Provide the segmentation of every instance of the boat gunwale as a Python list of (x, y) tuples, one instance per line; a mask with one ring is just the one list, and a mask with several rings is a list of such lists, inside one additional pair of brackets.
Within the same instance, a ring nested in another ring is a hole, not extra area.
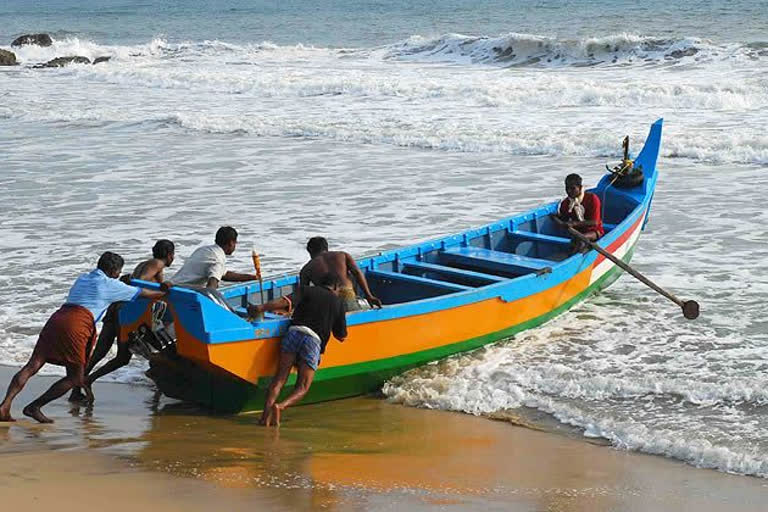
[[(595, 264), (599, 255), (595, 249), (583, 254), (577, 253), (561, 261), (552, 261), (551, 272), (543, 274), (531, 273), (513, 278), (508, 278), (464, 291), (458, 291), (427, 298), (388, 305), (385, 308), (349, 313), (347, 319), (348, 326), (380, 322), (426, 314), (435, 311), (446, 310), (498, 297), (506, 302), (537, 293), (562, 283)], [(383, 252), (356, 260), (362, 271), (374, 270), (379, 266), (459, 244), (464, 244), (478, 236), (489, 236), (500, 231), (515, 233), (519, 225), (556, 213), (559, 201), (553, 201), (521, 213), (455, 234), (444, 236)], [(281, 318), (249, 322), (232, 312), (233, 319), (240, 320), (239, 325), (233, 328), (224, 327), (205, 331), (207, 340), (198, 340), (205, 344), (235, 343), (276, 338), (288, 325), (291, 319)], [(598, 241), (599, 246), (607, 249), (629, 230), (635, 228), (643, 229), (648, 219), (650, 201), (653, 196), (658, 175), (655, 161), (641, 190), (627, 193), (628, 198), (637, 203), (612, 230)], [(254, 281), (220, 289), (226, 299), (260, 292), (258, 283)], [(288, 274), (275, 277), (263, 283), (265, 290), (296, 284), (298, 274)], [(591, 191), (605, 190), (604, 178)], [(247, 337), (241, 335), (247, 327), (244, 323), (254, 329)], [(635, 226), (640, 216), (645, 219), (640, 226)]]

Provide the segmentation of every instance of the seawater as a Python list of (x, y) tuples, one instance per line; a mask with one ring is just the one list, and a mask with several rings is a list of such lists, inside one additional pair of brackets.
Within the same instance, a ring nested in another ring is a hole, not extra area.
[[(768, 155), (768, 40), (764, 32), (768, 15), (760, 2), (646, 2), (423, 2), (232, 2), (211, 7), (201, 2), (11, 2), (0, 13), (0, 48), (22, 33), (46, 31), (54, 35), (54, 46), (13, 49), (22, 65), (0, 70), (0, 363), (18, 365), (26, 362), (41, 327), (78, 274), (92, 267), (101, 250), (117, 250), (133, 265), (147, 256), (155, 238), (175, 239), (180, 261), (199, 244), (209, 243), (218, 225), (232, 224), (241, 231), (241, 249), (232, 257), (232, 269), (248, 270), (251, 244), (260, 249), (267, 274), (292, 272), (307, 259), (302, 246), (309, 235), (326, 234), (334, 245), (360, 256), (486, 223), (561, 196), (563, 174), (576, 170), (591, 184), (619, 157), (621, 138), (627, 133), (638, 151), (652, 121), (665, 117), (659, 181), (651, 218), (633, 260), (638, 269), (679, 295), (702, 303), (702, 317), (687, 323), (675, 308), (626, 275), (604, 292), (542, 327), (473, 353), (451, 358), (393, 379), (384, 389), (389, 399), (410, 405), (496, 416), (510, 410), (541, 412), (587, 436), (607, 438), (615, 447), (674, 457), (700, 467), (763, 477), (768, 475), (767, 411), (768, 335), (765, 302), (768, 298), (768, 215), (763, 211)], [(34, 64), (67, 55), (111, 56), (109, 63), (32, 70)], [(146, 385), (143, 363), (137, 359), (111, 379)]]

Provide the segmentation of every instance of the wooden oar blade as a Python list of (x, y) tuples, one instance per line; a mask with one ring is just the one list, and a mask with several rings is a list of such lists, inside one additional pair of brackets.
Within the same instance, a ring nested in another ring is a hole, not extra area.
[(684, 315), (686, 319), (692, 320), (698, 318), (700, 311), (699, 304), (695, 301), (691, 300), (683, 301), (682, 310)]

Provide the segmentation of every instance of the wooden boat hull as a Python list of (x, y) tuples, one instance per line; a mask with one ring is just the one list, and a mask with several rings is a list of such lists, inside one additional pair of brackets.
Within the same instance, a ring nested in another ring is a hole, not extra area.
[[(537, 210), (452, 237), (392, 252), (358, 262), (375, 284), (379, 278), (383, 292), (421, 286), (437, 295), (400, 303), (394, 303), (381, 310), (348, 314), (349, 336), (343, 344), (332, 338), (304, 403), (320, 402), (374, 392), (388, 379), (407, 370), (458, 353), (472, 350), (545, 323), (619, 278), (621, 270), (594, 251), (555, 261), (540, 272), (518, 269), (521, 264), (535, 266), (546, 259), (494, 250), (508, 245), (508, 238), (541, 240), (553, 246), (563, 242), (543, 232), (553, 229), (546, 221), (554, 203)], [(248, 323), (190, 290), (175, 290), (169, 301), (176, 322), (177, 343), (173, 348), (151, 356), (149, 375), (166, 395), (228, 413), (256, 410), (263, 406), (265, 392), (276, 366), (280, 337), (288, 321), (276, 319), (255, 324)], [(611, 191), (617, 205), (627, 202), (633, 207), (616, 219), (618, 223), (599, 241), (603, 248), (629, 262), (648, 217), (656, 179), (655, 165), (661, 132), (661, 121), (654, 124), (641, 157), (646, 174), (645, 183), (635, 191)], [(432, 271), (456, 274), (465, 279), (495, 279), (491, 272), (515, 269), (523, 275), (497, 279), (489, 284), (474, 287), (402, 273), (420, 265), (428, 276)], [(137, 305), (122, 312), (123, 336), (147, 321), (146, 305)], [(455, 256), (459, 261), (483, 265), (489, 275), (467, 270), (466, 265), (450, 267), (428, 262), (440, 256)], [(234, 301), (253, 299), (259, 288), (227, 292)], [(269, 283), (270, 298), (295, 277), (289, 277)], [(517, 245), (515, 249), (547, 253), (543, 248)], [(290, 392), (296, 374), (290, 377), (284, 393)], [(490, 259), (476, 260), (475, 252)], [(399, 288), (392, 284), (402, 279), (404, 284)], [(440, 296), (441, 286), (451, 291)], [(490, 250), (479, 245), (485, 239)]]

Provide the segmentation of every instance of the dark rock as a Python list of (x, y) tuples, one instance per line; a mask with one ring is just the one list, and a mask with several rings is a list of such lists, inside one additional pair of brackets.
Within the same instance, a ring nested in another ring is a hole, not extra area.
[(12, 52), (5, 50), (0, 49), (0, 66), (12, 66), (17, 64), (16, 55)]
[(104, 62), (108, 62), (111, 58), (111, 56), (101, 56), (94, 59), (93, 64), (96, 64)]
[(677, 50), (673, 51), (668, 55), (671, 57), (677, 59), (687, 56), (692, 56), (698, 53), (699, 51), (696, 47), (691, 47), (685, 50)]
[(12, 47), (18, 47), (24, 45), (36, 45), (40, 46), (45, 47), (51, 46), (52, 42), (50, 35), (43, 33), (38, 34), (26, 34), (19, 37), (14, 40), (11, 44)]
[(88, 58), (81, 56), (70, 56), (66, 57), (58, 57), (49, 61), (44, 64), (34, 66), (34, 68), (44, 68), (63, 67), (71, 63), (84, 64), (90, 64), (91, 62)]

